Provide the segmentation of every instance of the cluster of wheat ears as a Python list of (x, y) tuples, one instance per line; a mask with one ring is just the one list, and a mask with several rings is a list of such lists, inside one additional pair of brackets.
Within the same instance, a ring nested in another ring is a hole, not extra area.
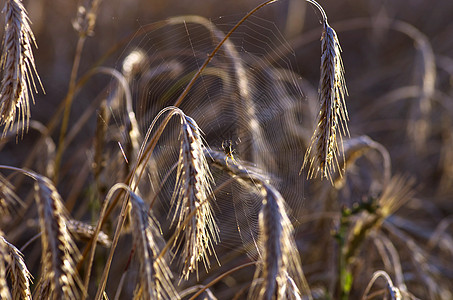
[[(189, 54), (175, 51), (174, 55), (187, 56), (199, 61), (189, 69), (175, 59), (159, 66), (146, 51), (137, 48), (126, 54), (120, 70), (97, 65), (81, 77), (77, 77), (85, 41), (94, 33), (100, 0), (90, 0), (79, 7), (74, 25), (79, 37), (67, 94), (54, 118), (45, 126), (31, 119), (30, 106), (34, 92), (44, 91), (36, 69), (32, 51), (35, 41), (26, 10), (20, 0), (5, 0), (5, 26), (1, 59), (0, 124), (4, 127), (0, 147), (11, 140), (20, 143), (32, 128), (41, 134), (22, 167), (1, 165), (0, 189), (0, 299), (9, 299), (169, 299), (346, 299), (359, 296), (363, 299), (416, 299), (422, 297), (445, 299), (452, 297), (452, 236), (447, 229), (451, 221), (440, 222), (430, 233), (426, 228), (427, 245), (420, 245), (394, 213), (415, 198), (414, 180), (407, 176), (391, 175), (390, 154), (384, 146), (367, 136), (350, 137), (346, 104), (347, 93), (340, 44), (336, 31), (330, 26), (323, 8), (315, 0), (305, 0), (318, 11), (322, 28), (317, 117), (310, 113), (309, 102), (286, 90), (294, 73), (263, 64), (248, 68), (230, 37), (260, 9), (276, 1), (267, 1), (250, 11), (226, 33), (205, 18), (194, 16), (175, 17), (143, 27), (134, 36), (171, 27), (183, 28), (188, 34), (191, 23), (208, 32), (213, 46), (208, 55), (199, 53), (190, 42)], [(408, 136), (426, 137), (433, 81), (430, 46), (423, 34), (404, 22), (382, 24), (406, 34), (416, 41), (427, 61), (418, 109), (409, 122)], [(92, 181), (61, 182), (67, 171), (65, 160), (71, 152), (68, 147), (94, 112), (97, 116), (94, 133), (83, 148), (90, 161), (81, 164)], [(96, 74), (105, 74), (113, 78), (106, 96), (96, 98), (74, 125), (69, 122), (75, 96), (88, 80)], [(334, 200), (355, 184), (354, 179), (368, 188), (368, 199), (356, 199), (355, 204), (341, 206)], [(218, 127), (229, 127), (241, 141), (234, 150), (231, 141), (224, 151), (215, 143)], [(64, 185), (89, 190), (78, 199), (70, 194), (64, 201), (57, 188)], [(271, 83), (261, 91), (252, 87), (261, 76)], [(51, 135), (59, 125), (59, 143), (55, 144)], [(355, 163), (359, 160), (374, 171), (365, 172)], [(27, 260), (41, 262), (29, 271)], [(357, 20), (355, 26), (370, 26), (366, 20)], [(27, 232), (31, 225), (37, 232), (32, 238)], [(303, 200), (314, 190), (317, 199)], [(159, 85), (167, 88), (150, 96)], [(22, 243), (20, 251), (10, 240)], [(92, 217), (93, 225), (81, 220)], [(433, 259), (434, 249), (439, 261)], [(296, 121), (303, 114), (303, 122)]]

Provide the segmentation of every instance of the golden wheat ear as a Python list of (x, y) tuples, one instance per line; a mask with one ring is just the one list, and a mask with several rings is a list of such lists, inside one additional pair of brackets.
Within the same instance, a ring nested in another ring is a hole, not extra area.
[(164, 258), (159, 256), (161, 250), (159, 244), (165, 244), (159, 231), (157, 222), (148, 214), (148, 209), (142, 199), (134, 193), (131, 193), (131, 226), (133, 227), (132, 234), (140, 266), (139, 279), (139, 283), (136, 288), (134, 295), (134, 299), (180, 299), (172, 284), (171, 280), (173, 276)]
[[(95, 233), (95, 227), (80, 221), (72, 219), (69, 219), (66, 224), (69, 231), (76, 240), (81, 240), (88, 241), (92, 239)], [(107, 234), (101, 231), (100, 231), (96, 239), (97, 243), (107, 248), (111, 246), (111, 241)]]
[[(176, 185), (172, 200), (172, 205), (175, 210), (173, 221), (176, 222), (176, 232), (182, 232), (174, 244), (174, 248), (182, 249), (182, 260), (184, 265), (182, 275), (184, 278), (188, 279), (190, 273), (194, 271), (198, 274), (198, 262), (202, 261), (206, 269), (210, 268), (209, 255), (215, 255), (214, 246), (219, 240), (219, 230), (214, 219), (212, 208), (208, 199), (211, 193), (211, 185), (213, 178), (204, 154), (205, 145), (204, 145), (200, 130), (194, 119), (182, 114), (181, 119), (182, 124), (181, 129), (181, 134), (182, 138), (178, 163), (176, 181)], [(191, 213), (195, 210), (195, 214)]]
[(37, 203), (40, 222), (42, 247), (42, 265), (41, 290), (39, 298), (44, 298), (48, 296), (52, 299), (80, 299), (80, 288), (82, 285), (76, 267), (75, 262), (78, 258), (79, 254), (78, 250), (71, 236), (67, 227), (68, 218), (61, 197), (50, 180), (42, 176), (30, 172), (36, 180), (35, 187), (35, 198)]
[(261, 193), (263, 197), (262, 206), (259, 216), (259, 220), (260, 236), (259, 235), (261, 260), (258, 265), (248, 297), (250, 299), (302, 299), (298, 286), (303, 287), (302, 291), (308, 299), (312, 299), (310, 290), (307, 283), (302, 270), (300, 258), (294, 238), (294, 230), (292, 225), (286, 212), (285, 201), (279, 192), (272, 186), (262, 182)]
[[(316, 127), (309, 146), (306, 152), (302, 168), (308, 167), (308, 178), (313, 178), (319, 175), (321, 179), (326, 178), (332, 181), (332, 176), (337, 168), (341, 176), (344, 171), (344, 155), (339, 153), (342, 148), (342, 137), (350, 134), (347, 126), (348, 116), (345, 99), (347, 92), (344, 75), (344, 69), (341, 57), (341, 47), (335, 30), (328, 24), (326, 15), (320, 6), (316, 5), (323, 14), (323, 31), (321, 41), (321, 56), (320, 79), (318, 93), (319, 93), (320, 109), (317, 119)], [(339, 157), (341, 154), (343, 163), (340, 166)], [(340, 140), (340, 147), (338, 141), (338, 140)]]
[(33, 102), (33, 91), (37, 92), (35, 77), (42, 88), (38, 74), (37, 74), (31, 45), (36, 44), (34, 36), (30, 26), (30, 21), (21, 0), (7, 0), (4, 8), (5, 16), (5, 31), (3, 41), (3, 52), (0, 61), (0, 66), (3, 72), (3, 77), (0, 86), (0, 125), (4, 125), (3, 136), (12, 129), (17, 119), (21, 126), (16, 126), (22, 128), (22, 135), (25, 128), (28, 129), (30, 114), (30, 104), (29, 106), (30, 95)]
[[(13, 299), (19, 299), (30, 300), (32, 299), (31, 294), (30, 285), (32, 276), (29, 271), (24, 261), (22, 253), (13, 245), (10, 243), (0, 234), (0, 243), (4, 243), (9, 254), (10, 258), (10, 263), (8, 268), (8, 272), (11, 280), (12, 290), (12, 295)], [(0, 292), (1, 299), (4, 299), (2, 293)]]
[(0, 298), (8, 300), (12, 299), (11, 294), (9, 288), (7, 284), (6, 273), (7, 275), (6, 269), (6, 265), (11, 263), (10, 262), (11, 258), (8, 254), (8, 248), (6, 242), (7, 241), (3, 238), (4, 234), (0, 229)]

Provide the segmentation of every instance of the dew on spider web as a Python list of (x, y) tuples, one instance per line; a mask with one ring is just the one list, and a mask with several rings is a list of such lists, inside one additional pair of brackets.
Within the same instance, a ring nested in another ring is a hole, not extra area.
[[(308, 108), (304, 111), (300, 108), (307, 105), (301, 90), (302, 81), (295, 70), (295, 54), (276, 27), (275, 23), (256, 17), (251, 17), (235, 32), (214, 57), (183, 101), (180, 108), (197, 122), (204, 134), (205, 142), (211, 149), (224, 152), (224, 141), (231, 141), (230, 152), (234, 159), (262, 171), (282, 194), (291, 210), (296, 214), (304, 204), (304, 190), (305, 178), (299, 174), (307, 142), (300, 122), (313, 122), (307, 118), (311, 113)], [(118, 60), (118, 69), (122, 69), (130, 85), (133, 97), (133, 106), (142, 135), (147, 131), (148, 127), (160, 110), (174, 103), (208, 56), (225, 34), (236, 23), (237, 17), (227, 22), (228, 17), (211, 20), (188, 16), (172, 18), (151, 26), (143, 26), (144, 33), (137, 34), (127, 47), (122, 58)], [(225, 249), (237, 249), (239, 244), (244, 244), (249, 255), (257, 258), (258, 216), (262, 200), (256, 188), (231, 181), (230, 177), (211, 167), (216, 185), (212, 187), (216, 194), (212, 206), (219, 224), (221, 245)], [(148, 177), (152, 186), (142, 189), (148, 193), (144, 198), (152, 199), (156, 196), (159, 204), (154, 207), (155, 215), (165, 216), (170, 212), (170, 201), (174, 189), (176, 169), (180, 148), (180, 120), (175, 117), (168, 124), (151, 157)], [(170, 218), (159, 218), (162, 228), (167, 228)], [(127, 122), (127, 114), (123, 112), (123, 123)]]

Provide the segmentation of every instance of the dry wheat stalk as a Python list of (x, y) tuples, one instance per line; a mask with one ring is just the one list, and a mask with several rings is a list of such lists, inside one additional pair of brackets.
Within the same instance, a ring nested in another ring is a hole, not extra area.
[[(343, 142), (344, 172), (346, 172), (354, 167), (355, 161), (366, 154), (369, 150), (374, 150), (382, 156), (382, 172), (380, 172), (374, 186), (377, 186), (377, 182), (382, 182), (382, 186), (386, 186), (390, 182), (391, 176), (391, 159), (388, 150), (381, 144), (373, 140), (365, 135), (347, 139)], [(336, 189), (341, 189), (347, 182), (345, 174), (337, 173), (331, 177), (331, 181)], [(371, 189), (369, 192), (372, 193)]]
[[(68, 230), (76, 239), (88, 241), (91, 240), (95, 232), (95, 228), (93, 226), (77, 220), (71, 219), (66, 222)], [(105, 247), (110, 247), (111, 241), (107, 234), (101, 231), (100, 231), (97, 237), (97, 243)]]
[(320, 111), (318, 115), (316, 128), (312, 137), (311, 143), (305, 155), (303, 167), (309, 167), (308, 176), (310, 178), (317, 177), (319, 173), (321, 178), (331, 178), (337, 167), (341, 175), (343, 171), (338, 160), (339, 151), (338, 138), (342, 144), (342, 136), (349, 135), (347, 124), (348, 116), (346, 108), (345, 97), (347, 93), (344, 76), (344, 70), (341, 55), (341, 49), (337, 35), (334, 29), (330, 27), (325, 17), (324, 22), (324, 28), (321, 40), (321, 71), (319, 87), (319, 91)]
[[(387, 288), (384, 292), (388, 292), (388, 294), (392, 300), (399, 300), (403, 299), (400, 290), (396, 287), (394, 285), (390, 277), (385, 271), (380, 270), (375, 272), (374, 273), (372, 277), (372, 278), (368, 284), (364, 293), (361, 299), (365, 300), (367, 299), (371, 299), (375, 298), (371, 295), (369, 295), (369, 293), (376, 280), (380, 277), (381, 277), (385, 280), (387, 284)], [(384, 298), (387, 299), (387, 297)]]
[(301, 286), (310, 300), (311, 298), (309, 288), (302, 271), (301, 262), (293, 234), (294, 230), (292, 225), (285, 210), (285, 203), (283, 198), (279, 192), (272, 186), (262, 182), (261, 192), (263, 199), (263, 205), (259, 215), (260, 239), (260, 251), (262, 259), (255, 273), (254, 280), (249, 293), (249, 299), (286, 299), (291, 298), (296, 299), (300, 297), (299, 291), (297, 285)]
[(11, 258), (9, 254), (8, 253), (8, 248), (6, 242), (5, 244), (6, 240), (3, 238), (4, 234), (0, 229), (0, 284), (0, 298), (3, 299), (7, 300), (12, 299), (10, 291), (7, 284), (6, 273), (6, 267), (5, 265), (10, 263)]
[(5, 6), (5, 32), (3, 40), (3, 50), (0, 63), (3, 72), (3, 76), (0, 87), (0, 125), (5, 125), (3, 132), (3, 136), (12, 128), (15, 122), (17, 113), (17, 120), (21, 124), (22, 132), (28, 125), (30, 116), (29, 95), (34, 102), (31, 88), (37, 91), (34, 79), (35, 75), (41, 85), (39, 77), (36, 71), (34, 59), (31, 46), (32, 43), (36, 45), (34, 36), (30, 26), (30, 22), (25, 9), (20, 0), (7, 0)]
[(42, 278), (43, 288), (46, 287), (45, 282), (50, 283), (50, 299), (78, 299), (80, 295), (78, 287), (82, 286), (75, 265), (75, 259), (77, 259), (78, 251), (76, 246), (70, 235), (66, 224), (68, 219), (60, 196), (52, 183), (45, 177), (33, 174), (36, 180), (35, 187), (35, 197), (38, 207), (41, 231), (42, 251)]
[(131, 193), (131, 208), (130, 212), (133, 238), (140, 266), (139, 276), (140, 280), (135, 292), (134, 299), (180, 299), (171, 282), (172, 275), (164, 258), (159, 257), (161, 249), (158, 244), (163, 242), (161, 235), (155, 220), (148, 214), (148, 210), (143, 200), (134, 193)]
[[(202, 260), (206, 270), (210, 267), (209, 256), (215, 254), (214, 247), (214, 243), (218, 243), (219, 239), (219, 230), (215, 222), (211, 206), (208, 200), (208, 198), (212, 191), (210, 185), (214, 181), (204, 154), (205, 148), (199, 128), (195, 121), (186, 115), (182, 115), (181, 120), (182, 124), (181, 129), (181, 134), (182, 138), (177, 170), (176, 183), (175, 190), (171, 202), (175, 210), (172, 223), (176, 221), (176, 231), (182, 229), (181, 233), (174, 243), (173, 247), (178, 249), (182, 247), (182, 258), (184, 265), (182, 273), (182, 277), (188, 278), (189, 274), (194, 271), (198, 274), (198, 262)], [(187, 222), (185, 221), (194, 209), (196, 211), (195, 215)]]
[(10, 275), (12, 286), (12, 293), (13, 299), (20, 299), (31, 300), (30, 282), (32, 277), (25, 264), (22, 253), (13, 245), (0, 236), (0, 239), (6, 244), (10, 257), (9, 273)]

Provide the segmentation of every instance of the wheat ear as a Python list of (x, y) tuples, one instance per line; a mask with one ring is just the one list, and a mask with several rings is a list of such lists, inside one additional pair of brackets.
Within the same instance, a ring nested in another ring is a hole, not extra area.
[(308, 299), (312, 299), (309, 287), (302, 270), (301, 263), (294, 237), (294, 229), (286, 212), (285, 201), (281, 195), (273, 186), (269, 184), (269, 178), (256, 169), (246, 167), (241, 161), (234, 163), (222, 152), (205, 149), (205, 155), (209, 159), (211, 164), (227, 172), (236, 180), (242, 184), (246, 184), (254, 188), (258, 188), (263, 197), (261, 210), (259, 214), (259, 252), (261, 256), (248, 297), (250, 299), (274, 299), (276, 295), (278, 299), (301, 299), (300, 286), (305, 295)]
[(12, 299), (11, 294), (9, 288), (7, 284), (6, 273), (6, 265), (10, 263), (11, 258), (8, 254), (8, 248), (6, 242), (7, 241), (3, 238), (4, 234), (0, 229), (0, 298), (3, 299), (8, 300)]
[[(80, 221), (72, 219), (69, 219), (66, 224), (69, 232), (78, 240), (83, 240), (88, 241), (92, 239), (94, 235), (95, 231), (95, 227)], [(97, 243), (105, 247), (110, 247), (111, 241), (107, 234), (101, 231), (100, 231), (96, 239)]]
[(31, 300), (30, 282), (32, 277), (24, 262), (22, 253), (13, 245), (0, 236), (0, 238), (6, 246), (10, 256), (10, 260), (9, 271), (10, 276), (12, 285), (12, 293), (13, 299), (18, 299)]
[[(218, 243), (219, 239), (219, 230), (214, 219), (212, 208), (208, 199), (209, 195), (212, 193), (210, 185), (214, 181), (203, 152), (205, 148), (199, 128), (195, 121), (186, 115), (182, 115), (181, 120), (182, 124), (181, 129), (181, 144), (177, 170), (175, 191), (171, 202), (173, 207), (175, 207), (175, 214), (173, 218), (174, 223), (177, 218), (176, 226), (176, 230), (183, 232), (175, 241), (173, 247), (178, 249), (182, 247), (183, 259), (184, 264), (182, 276), (188, 279), (189, 274), (194, 271), (198, 274), (198, 262), (202, 260), (206, 270), (210, 267), (209, 256), (215, 254), (214, 247), (214, 243)], [(187, 217), (196, 209), (196, 213), (191, 217), (190, 221), (186, 222)], [(179, 228), (185, 224), (183, 230)]]
[(317, 125), (311, 140), (311, 143), (305, 155), (303, 167), (309, 167), (308, 176), (310, 178), (317, 177), (319, 174), (321, 178), (331, 178), (337, 167), (342, 175), (343, 169), (340, 165), (338, 158), (340, 150), (338, 143), (338, 138), (342, 146), (342, 136), (350, 135), (347, 124), (348, 116), (345, 100), (347, 93), (344, 76), (344, 69), (341, 57), (341, 49), (337, 35), (334, 29), (330, 27), (325, 17), (324, 22), (324, 28), (321, 40), (321, 65), (320, 69), (321, 73), (318, 94), (319, 92), (320, 109), (317, 120)]
[(0, 65), (3, 71), (3, 78), (0, 85), (0, 125), (5, 125), (3, 132), (3, 136), (13, 127), (18, 113), (17, 119), (20, 124), (23, 132), (24, 128), (28, 128), (30, 113), (29, 99), (31, 98), (34, 103), (33, 95), (31, 89), (37, 91), (34, 79), (36, 77), (40, 85), (41, 83), (36, 70), (31, 44), (36, 44), (35, 40), (25, 8), (20, 0), (7, 0), (4, 8), (5, 16), (5, 31), (3, 41), (3, 52), (0, 61)]
[(136, 254), (139, 260), (140, 268), (139, 277), (140, 282), (137, 286), (134, 299), (180, 299), (171, 282), (172, 275), (164, 258), (159, 257), (160, 251), (159, 243), (162, 244), (164, 243), (155, 220), (148, 214), (148, 209), (142, 199), (134, 193), (131, 193), (131, 218), (133, 239), (136, 249)]
[(75, 259), (78, 255), (77, 247), (71, 237), (66, 224), (68, 219), (60, 196), (50, 180), (34, 173), (36, 181), (35, 186), (35, 198), (37, 203), (40, 222), (42, 247), (42, 289), (47, 290), (46, 283), (50, 284), (50, 299), (79, 299), (80, 296), (78, 287), (82, 286), (80, 279), (75, 266)]
[(294, 237), (294, 230), (286, 212), (284, 199), (278, 191), (272, 186), (262, 182), (261, 193), (263, 196), (262, 207), (259, 216), (260, 240), (260, 251), (262, 259), (255, 273), (254, 280), (249, 293), (249, 299), (296, 299), (301, 298), (297, 285), (303, 287), (309, 299), (311, 299), (309, 288), (302, 271), (301, 264)]

